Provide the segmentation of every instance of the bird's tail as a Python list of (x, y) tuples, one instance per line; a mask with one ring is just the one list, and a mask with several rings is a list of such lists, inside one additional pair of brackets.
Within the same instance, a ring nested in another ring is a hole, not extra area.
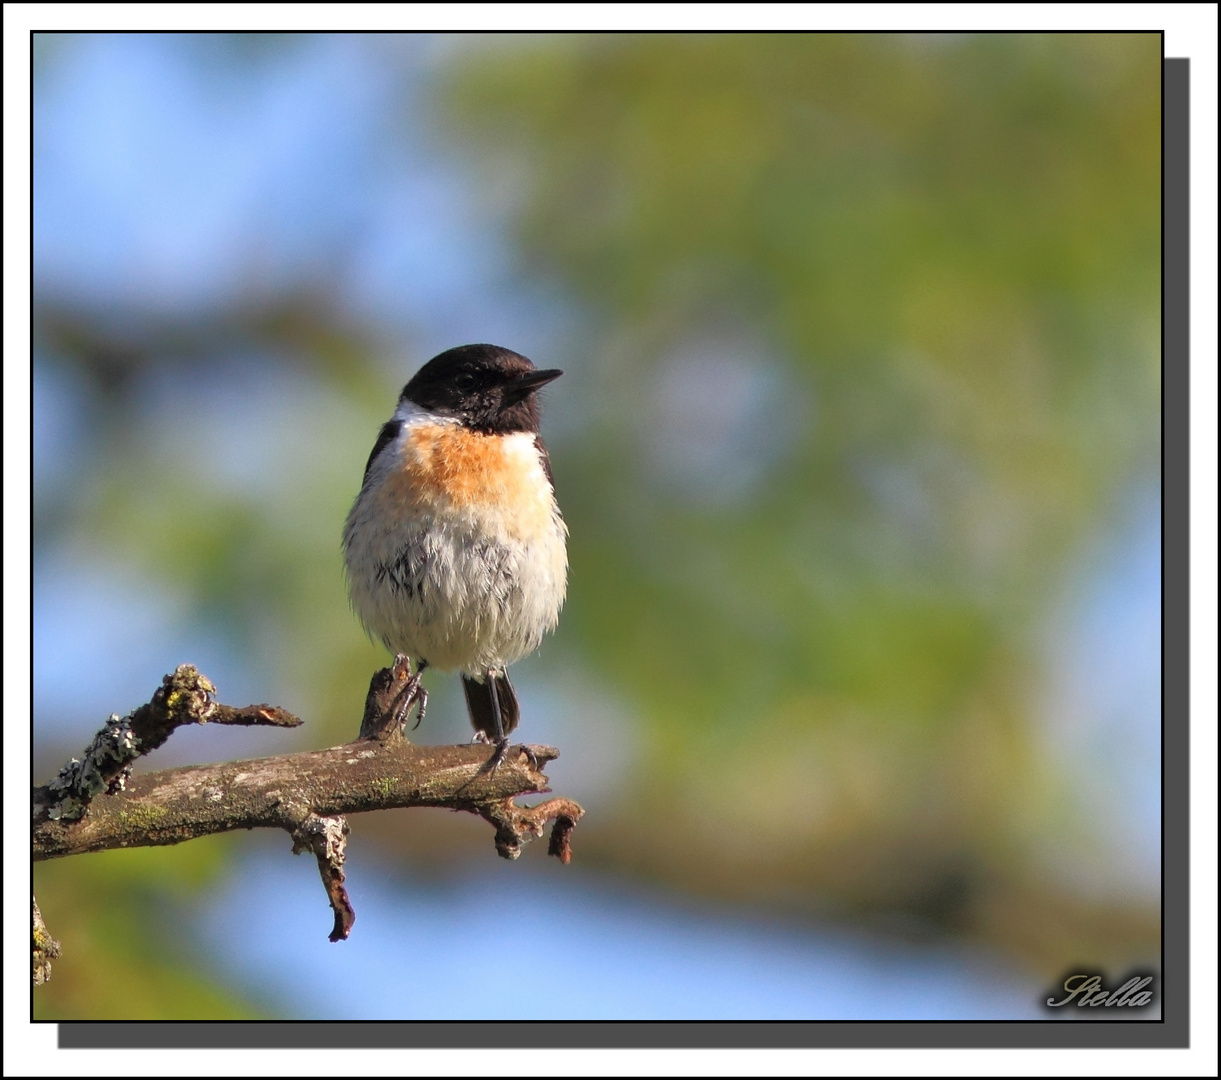
[[(508, 735), (517, 727), (519, 719), (519, 707), (515, 692), (508, 678), (506, 672), (481, 680), (463, 675), (462, 680), (469, 716), (475, 729), (484, 733), (490, 741), (495, 742)], [(502, 728), (498, 732), (493, 701), (493, 685), (496, 693), (496, 702), (499, 706)]]

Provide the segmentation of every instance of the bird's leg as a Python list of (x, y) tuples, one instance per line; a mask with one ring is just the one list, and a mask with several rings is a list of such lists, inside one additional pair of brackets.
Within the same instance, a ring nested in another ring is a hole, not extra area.
[(498, 692), (495, 676), (495, 669), (487, 669), (487, 683), (492, 706), (493, 721), (495, 728), (494, 754), (489, 762), (490, 771), (494, 774), (502, 763), (507, 753), (509, 743), (504, 731)]
[[(421, 682), (422, 673), (428, 665), (426, 660), (420, 659), (417, 664), (415, 673), (410, 676), (396, 698), (394, 713), (395, 722), (400, 728), (405, 727), (412, 705), (418, 702), (419, 705), (416, 722), (412, 729), (418, 728), (425, 715), (428, 695)], [(410, 661), (400, 653), (396, 658), (396, 665), (402, 660), (406, 661), (410, 672)]]
[[(503, 762), (510, 748), (509, 739), (504, 730), (498, 691), (495, 677), (495, 669), (489, 669), (487, 675), (490, 695), (492, 703), (493, 719), (496, 731), (495, 750), (488, 766), (490, 772), (494, 774)], [(538, 763), (536, 755), (525, 744), (519, 744), (518, 748), (526, 755), (532, 767), (537, 771)]]

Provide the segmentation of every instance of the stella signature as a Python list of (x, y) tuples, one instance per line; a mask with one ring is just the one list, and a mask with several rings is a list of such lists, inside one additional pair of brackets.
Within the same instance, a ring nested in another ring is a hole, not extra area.
[(1152, 992), (1144, 989), (1152, 980), (1152, 976), (1134, 976), (1114, 991), (1103, 988), (1100, 975), (1074, 974), (1065, 979), (1063, 986), (1067, 996), (1058, 1001), (1051, 997), (1047, 998), (1047, 1006), (1054, 1007), (1066, 1005), (1076, 998), (1078, 1007), (1089, 1006), (1122, 1006), (1137, 1007), (1149, 1005), (1152, 1000)]

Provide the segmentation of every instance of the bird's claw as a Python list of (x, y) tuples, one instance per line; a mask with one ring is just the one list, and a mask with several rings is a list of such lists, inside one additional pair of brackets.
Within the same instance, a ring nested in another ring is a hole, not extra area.
[[(422, 661), (417, 666), (415, 673), (410, 675), (397, 696), (394, 715), (395, 722), (400, 729), (405, 728), (412, 706), (418, 703), (417, 719), (411, 730), (418, 728), (425, 715), (428, 698), (428, 693), (422, 685), (421, 678), (425, 665)], [(410, 660), (400, 653), (396, 658), (396, 665), (405, 662), (406, 670), (410, 672)]]
[[(494, 742), (495, 750), (486, 767), (490, 773), (494, 774), (505, 760), (510, 750), (515, 750), (525, 755), (533, 770), (538, 772), (539, 766), (538, 759), (530, 747), (524, 744), (510, 744), (510, 740), (506, 737)], [(474, 741), (488, 742), (485, 734), (482, 740), (477, 737)], [(478, 735), (484, 735), (481, 731)]]
[[(416, 685), (416, 694), (419, 704), (416, 721), (412, 728), (413, 731), (419, 727), (425, 716), (428, 699), (428, 692), (419, 682), (419, 673), (414, 678)], [(405, 723), (410, 710), (408, 709), (404, 712), (403, 722)]]

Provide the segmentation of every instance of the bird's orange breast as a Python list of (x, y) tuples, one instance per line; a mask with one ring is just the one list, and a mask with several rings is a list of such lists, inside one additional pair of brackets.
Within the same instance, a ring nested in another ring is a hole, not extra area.
[(408, 426), (403, 438), (401, 465), (389, 479), (386, 493), (404, 511), (474, 510), (494, 513), (512, 534), (529, 535), (550, 526), (553, 505), (552, 492), (531, 434), (523, 433), (485, 435), (456, 424), (419, 423)]

